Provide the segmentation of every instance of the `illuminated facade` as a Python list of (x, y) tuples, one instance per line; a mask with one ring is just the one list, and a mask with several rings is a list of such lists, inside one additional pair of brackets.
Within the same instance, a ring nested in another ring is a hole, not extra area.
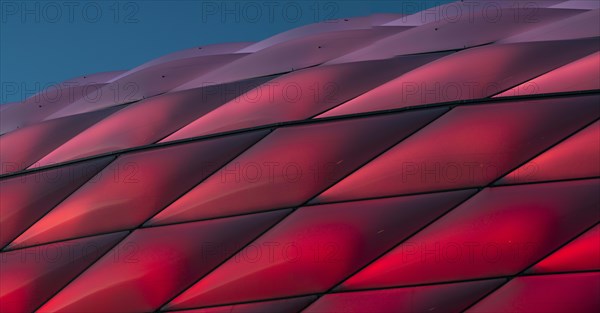
[(84, 76), (60, 85), (58, 98), (42, 93), (19, 103), (1, 107), (0, 304), (1, 312), (169, 312), (489, 312), (597, 312), (600, 308), (600, 95), (599, 10), (593, 1), (530, 1), (539, 5), (531, 21), (514, 21), (523, 10), (503, 6), (494, 20), (477, 10), (455, 20), (435, 19), (435, 15), (373, 16), (305, 26), (256, 43), (237, 43), (197, 47), (165, 56), (128, 71)]

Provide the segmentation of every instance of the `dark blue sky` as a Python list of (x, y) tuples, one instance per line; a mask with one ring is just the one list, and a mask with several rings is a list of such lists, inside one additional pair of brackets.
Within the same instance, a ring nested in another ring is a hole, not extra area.
[(428, 7), (452, 1), (446, 0), (424, 2), (419, 0), (351, 1), (216, 1), (184, 0), (164, 1), (68, 1), (18, 1), (0, 0), (0, 79), (2, 83), (0, 103), (19, 101), (47, 86), (76, 76), (114, 70), (128, 69), (165, 54), (190, 47), (215, 43), (239, 41), (257, 41), (286, 30), (303, 25), (328, 19), (358, 16), (384, 12), (409, 14)]

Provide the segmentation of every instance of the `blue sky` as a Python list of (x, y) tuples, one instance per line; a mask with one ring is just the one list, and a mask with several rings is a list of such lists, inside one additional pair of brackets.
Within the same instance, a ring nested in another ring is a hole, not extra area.
[(368, 15), (374, 13), (411, 13), (450, 1), (401, 1), (397, 0), (363, 1), (203, 1), (197, 0), (151, 1), (68, 1), (20, 1), (0, 0), (0, 103), (19, 101), (48, 86), (76, 76), (107, 71), (129, 69), (157, 57), (190, 47), (215, 43), (241, 41), (257, 41), (292, 28), (328, 19)]

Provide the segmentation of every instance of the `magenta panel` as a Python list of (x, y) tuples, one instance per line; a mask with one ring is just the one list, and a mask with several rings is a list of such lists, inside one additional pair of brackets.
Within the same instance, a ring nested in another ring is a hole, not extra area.
[[(404, 197), (317, 206), (302, 207), (296, 211), (269, 231), (174, 300), (168, 305), (168, 309), (178, 309), (300, 295), (321, 292), (325, 292), (417, 230), (474, 193), (473, 189), (456, 192)], [(265, 284), (266, 280), (278, 283)]]
[[(341, 105), (319, 116), (324, 117), (413, 106), (443, 102), (448, 102), (489, 97), (520, 84), (563, 65), (586, 56), (597, 51), (598, 47), (596, 38), (576, 41), (562, 41), (497, 45), (492, 45), (470, 49), (455, 53), (420, 67)], [(556, 51), (543, 57), (538, 57), (547, 51)]]
[(600, 203), (597, 193), (600, 183), (599, 179), (590, 180), (490, 188), (484, 190), (408, 240), (342, 284), (341, 289), (346, 290), (431, 283), (513, 275), (514, 276), (600, 220), (600, 213), (597, 209)]
[(496, 313), (509, 312), (513, 313), (528, 312), (545, 312), (552, 313), (575, 312), (596, 312), (600, 305), (600, 273), (590, 273), (536, 276), (522, 277), (517, 277), (470, 309), (466, 312), (482, 312)]
[(456, 23), (462, 15), (469, 14), (477, 14), (488, 18), (490, 23), (493, 22), (496, 14), (501, 14), (496, 10), (503, 9), (520, 9), (524, 11), (530, 9), (527, 13), (531, 14), (531, 9), (546, 8), (562, 3), (566, 0), (531, 0), (523, 3), (504, 1), (499, 1), (490, 3), (489, 0), (470, 0), (468, 1), (457, 1), (446, 4), (436, 3), (440, 5), (429, 8), (430, 3), (409, 3), (405, 8), (422, 9), (416, 13), (400, 17), (383, 25), (386, 26), (419, 26), (434, 22), (452, 21)]
[(348, 52), (367, 45), (377, 40), (401, 30), (405, 28), (388, 27), (370, 29), (341, 31), (318, 34), (284, 42), (248, 55), (238, 60), (200, 77), (194, 79), (174, 89), (175, 91), (199, 87), (208, 82), (215, 82), (220, 83), (262, 76), (284, 73), (318, 65)]
[(430, 191), (472, 187), (489, 184), (516, 167), (598, 117), (598, 95), (581, 97), (466, 106), (457, 107), (415, 134), (408, 138), (317, 197), (314, 202), (328, 202)]
[(548, 73), (542, 75), (499, 94), (493, 97), (516, 96), (551, 93), (579, 91), (600, 89), (600, 75), (597, 74), (600, 67), (600, 53), (597, 52), (588, 56), (563, 66)]
[(258, 78), (223, 85), (209, 86), (159, 96), (132, 104), (80, 133), (41, 159), (36, 165), (42, 166), (118, 150), (154, 143), (174, 132), (180, 128), (238, 95), (269, 80), (269, 78)]
[(500, 279), (437, 285), (355, 292), (350, 292), (326, 294), (304, 311), (305, 313), (330, 312), (412, 312), (416, 313), (427, 312), (461, 312), (506, 280)]
[(0, 286), (0, 304), (3, 312), (32, 312), (56, 293), (118, 242), (126, 233), (117, 233), (90, 237), (13, 251), (0, 253), (0, 275), (2, 279)]
[(216, 266), (244, 244), (250, 241), (287, 214), (287, 210), (207, 221), (136, 230), (80, 276), (40, 308), (41, 312), (144, 312), (157, 310), (167, 301), (196, 280)]
[(95, 94), (80, 99), (65, 107), (51, 115), (50, 118), (54, 118), (92, 111), (104, 108), (131, 102), (158, 95), (171, 90), (171, 89), (211, 70), (218, 68), (243, 56), (243, 54), (228, 54), (224, 55), (216, 55), (187, 58), (159, 64), (132, 72), (96, 90)]
[(119, 78), (136, 71), (169, 62), (204, 56), (210, 56), (228, 54), (240, 53), (240, 50), (245, 48), (252, 44), (252, 42), (234, 42), (230, 43), (225, 43), (194, 47), (174, 52), (149, 61), (129, 71), (118, 77)]
[(270, 47), (279, 44), (289, 41), (298, 39), (314, 35), (330, 32), (350, 30), (369, 29), (373, 28), (373, 26), (387, 22), (399, 16), (396, 15), (370, 15), (370, 16), (339, 19), (329, 19), (325, 21), (298, 27), (275, 35), (266, 39), (253, 44), (240, 50), (243, 53), (253, 53)]
[[(2, 104), (2, 114), (0, 114), (0, 134), (4, 134), (11, 131), (45, 120), (51, 114), (59, 110), (73, 102), (83, 97), (93, 97), (93, 94), (108, 81), (122, 73), (122, 71), (113, 71), (82, 76), (70, 79), (66, 81), (56, 84), (50, 84), (41, 86), (35, 85), (36, 88), (41, 87), (45, 88), (38, 93), (29, 97), (17, 105), (12, 105), (6, 108), (6, 104)], [(22, 83), (18, 88), (22, 94), (27, 92), (27, 89), (32, 87)], [(6, 95), (10, 94), (10, 87), (7, 83)]]
[(82, 131), (106, 117), (115, 112), (115, 108), (69, 117), (52, 120), (28, 126), (1, 136), (0, 137), (0, 161), (1, 165), (0, 174), (14, 173), (25, 169), (29, 167), (39, 167), (42, 163), (36, 162), (54, 149)]
[(558, 250), (535, 265), (526, 272), (530, 273), (549, 273), (579, 271), (596, 271), (600, 270), (600, 226), (597, 225), (593, 228)]
[(175, 312), (190, 313), (269, 313), (292, 312), (299, 312), (317, 298), (316, 296), (304, 296), (306, 297), (289, 298), (278, 300), (267, 301), (238, 304), (214, 307), (201, 309), (197, 309), (177, 311)]
[(169, 204), (248, 147), (266, 135), (265, 131), (255, 132), (175, 146), (123, 155), (70, 196), (48, 214), (11, 243), (10, 247), (21, 247), (99, 233), (116, 231), (135, 228)]
[(404, 57), (381, 61), (362, 62), (310, 68), (287, 74), (266, 83), (230, 101), (224, 105), (205, 115), (162, 141), (168, 141), (215, 133), (240, 129), (269, 124), (310, 118), (363, 93), (410, 70), (448, 54), (447, 52), (432, 54)]
[[(490, 44), (507, 37), (556, 21), (575, 15), (583, 11), (575, 10), (538, 8), (534, 10), (523, 8), (507, 8), (499, 9), (496, 5), (490, 10), (474, 11), (468, 7), (460, 9), (450, 6), (449, 11), (430, 11), (427, 18), (440, 18), (438, 22), (425, 24), (419, 27), (412, 28), (370, 44), (327, 63), (342, 63), (378, 59), (384, 59), (399, 55), (423, 53), (471, 48), (481, 45)], [(514, 21), (523, 17), (522, 21), (516, 22)], [(493, 4), (503, 3), (501, 1), (497, 1)], [(407, 16), (408, 20), (414, 19)], [(422, 16), (423, 12), (418, 13)]]
[[(391, 115), (282, 128), (278, 129), (234, 160), (167, 208), (147, 223), (154, 225), (232, 215), (271, 209), (299, 206), (352, 171), (375, 155), (446, 111), (446, 109), (434, 109), (404, 114)], [(381, 136), (382, 132), (394, 136)]]
[(596, 122), (581, 131), (521, 166), (506, 176), (499, 180), (497, 184), (511, 184), (565, 179), (582, 178), (600, 176), (600, 122)]
[(595, 1), (581, 0), (568, 0), (570, 1), (565, 1), (554, 5), (550, 7), (553, 8), (562, 8), (573, 9), (592, 10), (599, 9), (600, 7), (600, 3)]
[(48, 170), (40, 171), (24, 175), (2, 179), (0, 183), (0, 188), (2, 197), (0, 203), (0, 249), (8, 244), (50, 210), (106, 166), (115, 158), (109, 157)]
[[(538, 28), (534, 28), (530, 31), (516, 34), (513, 36), (500, 41), (501, 43), (516, 42), (551, 41), (552, 40), (565, 40), (583, 38), (590, 38), (600, 36), (600, 10), (596, 10), (587, 11), (578, 11), (582, 13), (544, 25)], [(585, 1), (588, 2), (596, 2), (594, 1)]]

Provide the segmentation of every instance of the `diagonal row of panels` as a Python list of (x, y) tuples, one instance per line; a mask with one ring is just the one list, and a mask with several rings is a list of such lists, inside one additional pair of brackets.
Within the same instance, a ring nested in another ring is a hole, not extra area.
[[(597, 177), (598, 129), (597, 95), (566, 98), (456, 107), (452, 109), (438, 108), (280, 128), (267, 135), (268, 131), (258, 131), (158, 149), (122, 155), (103, 169), (113, 158), (106, 158), (2, 180), (3, 190), (25, 190), (10, 194), (8, 206), (3, 200), (2, 222), (13, 233), (3, 233), (3, 244), (13, 241), (1, 256), (21, 260), (25, 256), (62, 250), (61, 245), (84, 247), (76, 258), (80, 267), (61, 266), (59, 261), (48, 264), (47, 255), (42, 255), (42, 263), (13, 262), (15, 266), (30, 266), (28, 270), (15, 270), (10, 266), (3, 266), (4, 275), (29, 273), (29, 278), (15, 277), (2, 293), (11, 302), (22, 306), (34, 286), (45, 286), (38, 278), (52, 283), (31, 306), (40, 305), (116, 243), (121, 242), (48, 303), (67, 310), (97, 307), (104, 297), (134, 299), (132, 310), (152, 310), (157, 309), (247, 244), (292, 242), (323, 257), (338, 250), (342, 259), (296, 262), (292, 268), (287, 260), (271, 263), (267, 259), (245, 260), (252, 253), (252, 245), (237, 253), (249, 264), (245, 267), (230, 259), (173, 302), (169, 308), (206, 306), (324, 292), (460, 202), (476, 191), (468, 190), (385, 199), (308, 206), (298, 209), (256, 241), (256, 237), (290, 213), (288, 208), (302, 205), (324, 190), (343, 190), (338, 186), (377, 163), (389, 170), (381, 176), (393, 189), (375, 188), (370, 194), (315, 201), (321, 203), (446, 190), (445, 181), (455, 176), (431, 177), (431, 170), (404, 173), (420, 178), (423, 190), (402, 190), (404, 165), (415, 160), (393, 160), (405, 147), (439, 157), (432, 164), (454, 164), (456, 160), (471, 163), (501, 165), (501, 172), (474, 180), (453, 181), (453, 189), (485, 186), (525, 162), (550, 156), (542, 172), (555, 174), (552, 180), (576, 178), (551, 165), (565, 159), (564, 149), (575, 149), (588, 154), (585, 177)], [(493, 191), (512, 190), (499, 199), (509, 203), (510, 195), (516, 194), (514, 207), (533, 206), (531, 212), (521, 209), (510, 212), (496, 222), (500, 230), (507, 228), (502, 223), (538, 218), (540, 227), (529, 226), (534, 234), (548, 234), (543, 231), (559, 227), (557, 223), (567, 223), (563, 233), (541, 238), (531, 258), (522, 258), (499, 274), (484, 267), (473, 277), (447, 277), (444, 281), (511, 275), (598, 221), (596, 201), (593, 196), (598, 187), (597, 179), (559, 183), (487, 188), (458, 208), (462, 208)], [(203, 233), (206, 224), (245, 219), (252, 229), (241, 234), (243, 227), (215, 226), (215, 239), (198, 242), (195, 232)], [(487, 237), (493, 243), (505, 238), (499, 233), (465, 234), (462, 240)], [(305, 287), (286, 291), (284, 274), (295, 282), (298, 277), (306, 277)], [(283, 284), (269, 293), (260, 282), (277, 277)], [(376, 286), (396, 286), (416, 284), (397, 277), (392, 284), (376, 282)], [(393, 257), (393, 252), (356, 275), (358, 279), (377, 264)], [(117, 273), (138, 273), (114, 285)], [(482, 201), (492, 211), (508, 208), (491, 205), (499, 200)], [(244, 237), (239, 242), (220, 233), (216, 229)], [(570, 220), (556, 221), (549, 217), (573, 214)], [(483, 220), (503, 215), (495, 212), (473, 220)], [(581, 202), (581, 209), (565, 212), (565, 208)], [(529, 233), (507, 234), (523, 240)], [(535, 193), (540, 188), (533, 204), (525, 199)], [(62, 281), (51, 278), (62, 270), (72, 273), (61, 273)], [(403, 220), (413, 224), (394, 229)], [(202, 267), (207, 256), (216, 258)], [(307, 170), (310, 175), (298, 175), (298, 170)], [(332, 222), (327, 223), (327, 211), (331, 211)], [(552, 200), (544, 199), (545, 194), (556, 195)], [(431, 211), (422, 212), (430, 200)], [(147, 227), (127, 233), (144, 223)], [(170, 249), (174, 242), (180, 243), (182, 247)], [(261, 216), (266, 219), (264, 225), (256, 221)], [(508, 227), (521, 233), (524, 227)], [(240, 288), (255, 282), (256, 288)], [(184, 200), (191, 197), (209, 202)], [(154, 244), (159, 236), (166, 242)], [(326, 243), (314, 238), (331, 238)], [(394, 278), (385, 270), (384, 278)], [(207, 284), (216, 290), (203, 290)], [(450, 236), (440, 231), (439, 238)], [(227, 219), (213, 219), (240, 214)], [(52, 270), (42, 264), (57, 266)], [(420, 209), (411, 214), (410, 207)], [(535, 159), (529, 160), (554, 145)], [(86, 296), (80, 290), (90, 290)], [(257, 176), (258, 170), (267, 174)]]
[[(518, 95), (544, 92), (600, 89), (594, 67), (600, 60), (595, 39), (497, 45), (468, 49), (454, 54), (440, 53), (400, 57), (387, 60), (362, 62), (318, 67), (295, 72), (278, 77), (257, 78), (162, 95), (122, 107), (117, 107), (46, 121), (1, 136), (2, 173), (9, 173), (149, 144), (163, 142), (297, 120), (407, 107), (426, 104), (488, 97), (509, 89), (497, 96)], [(538, 58), (539, 62), (531, 62), (532, 57), (548, 50), (562, 51), (552, 57)], [(489, 59), (497, 60), (498, 67), (489, 66)], [(19, 141), (35, 143), (31, 145), (18, 145)], [(356, 77), (375, 77), (376, 79), (361, 80)], [(553, 85), (564, 86), (557, 90)], [(569, 79), (576, 75), (577, 80)]]
[[(153, 311), (182, 291), (164, 310), (283, 298), (325, 292), (368, 263), (369, 265), (336, 288), (335, 292), (388, 287), (417, 286), (515, 275), (541, 259), (529, 272), (543, 268), (543, 273), (561, 273), (567, 271), (598, 271), (598, 201), (595, 194), (599, 179), (488, 188), (446, 213), (456, 203), (473, 194), (474, 190), (438, 193), (304, 207), (291, 214), (289, 209), (212, 220), (138, 229), (125, 238), (127, 231), (83, 238), (37, 247), (3, 253), (3, 280), (10, 283), (3, 288), (3, 304), (34, 305), (63, 287), (72, 277), (76, 278), (43, 306), (41, 311)], [(380, 258), (376, 258), (398, 242), (402, 243)], [(97, 261), (97, 257), (118, 242), (116, 246)], [(33, 286), (43, 287), (40, 292), (31, 293)], [(95, 263), (78, 277), (79, 273), (95, 260)], [(595, 289), (583, 289), (589, 297)], [(252, 240), (266, 229), (270, 229), (257, 239)], [(593, 296), (584, 303), (595, 303)], [(563, 250), (579, 251), (575, 255)]]
[[(446, 107), (280, 128), (267, 135), (267, 129), (123, 155), (72, 194), (11, 244), (12, 248), (39, 244), (86, 235), (136, 227), (150, 218), (145, 225), (157, 225), (250, 213), (273, 209), (299, 206), (310, 199), (312, 204), (483, 186), (499, 178), (513, 168), (598, 118), (597, 95), (579, 97), (496, 104), (457, 107), (448, 112)], [(557, 179), (598, 176), (597, 151), (594, 144), (598, 127), (596, 122), (578, 135), (550, 151), (547, 155), (560, 155), (561, 147), (572, 142), (566, 149), (581, 149), (581, 176), (572, 177), (567, 169), (555, 174)], [(32, 184), (44, 178), (57, 176), (70, 183), (69, 168), (58, 168), (48, 172), (32, 173), (29, 179), (17, 176), (3, 181), (4, 188), (19, 188), (24, 182)], [(540, 157), (503, 180), (511, 179), (515, 174), (523, 182), (535, 175), (550, 175), (562, 169), (543, 164)], [(52, 207), (37, 208), (38, 214), (24, 210), (17, 214), (28, 217), (31, 224)], [(104, 219), (114, 214), (125, 215), (119, 222)], [(436, 118), (436, 120), (405, 140), (404, 138)], [(23, 199), (17, 192), (5, 199)], [(122, 211), (125, 205), (132, 212), (127, 214)], [(100, 221), (91, 225), (83, 222), (88, 220)], [(564, 164), (569, 155), (562, 151)]]

